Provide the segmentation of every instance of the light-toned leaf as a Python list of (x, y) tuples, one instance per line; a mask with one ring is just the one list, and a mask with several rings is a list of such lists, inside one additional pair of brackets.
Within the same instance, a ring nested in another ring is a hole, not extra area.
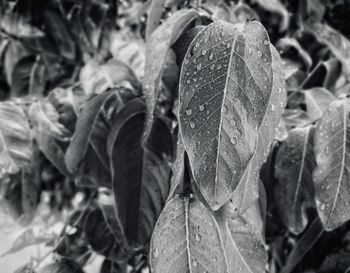
[(0, 102), (0, 107), (0, 177), (7, 173), (16, 173), (23, 167), (28, 166), (32, 158), (32, 141), (28, 122), (25, 114), (22, 109), (11, 102)]
[(58, 141), (66, 141), (70, 138), (70, 133), (59, 121), (59, 116), (56, 110), (52, 104), (48, 100), (43, 100), (32, 104), (29, 110), (29, 116), (33, 129), (32, 127), (33, 136), (37, 143), (39, 148), (42, 152), (60, 172), (68, 177), (71, 177), (64, 162), (65, 151)]
[(267, 254), (264, 245), (264, 224), (258, 200), (253, 205), (242, 214), (237, 215), (234, 206), (229, 206), (229, 210), (234, 210), (228, 212), (228, 216), (226, 222), (226, 244), (225, 249), (230, 273), (240, 272), (245, 273), (259, 273), (263, 271), (265, 267), (267, 259)]
[(307, 207), (314, 207), (314, 190), (312, 180), (312, 173), (316, 165), (313, 143), (314, 139), (314, 128), (310, 126), (303, 128), (296, 128), (290, 131), (288, 138), (282, 144), (279, 148), (276, 156), (275, 175), (279, 182), (275, 187), (277, 209), (283, 222), (288, 229), (295, 234), (300, 234), (305, 228), (308, 222), (306, 211)]
[(350, 219), (350, 187), (348, 186), (350, 182), (349, 172), (350, 160), (350, 149), (349, 132), (350, 120), (349, 116), (350, 110), (350, 99), (344, 99), (333, 102), (320, 120), (317, 125), (315, 136), (315, 153), (317, 166), (313, 174), (313, 178), (315, 187), (317, 210), (325, 230), (332, 230)]
[(313, 121), (306, 111), (303, 110), (298, 108), (294, 108), (296, 109), (285, 109), (282, 116), (284, 122), (287, 127), (287, 129), (291, 129), (297, 127), (304, 127), (310, 125)]
[(168, 196), (170, 185), (170, 178), (171, 170), (168, 164), (173, 155), (173, 148), (172, 137), (167, 124), (159, 118), (155, 119), (147, 142), (142, 145), (142, 137), (144, 132), (145, 112), (144, 105), (138, 100), (133, 100), (128, 103), (117, 116), (113, 123), (108, 139), (109, 154), (110, 160), (110, 167), (112, 171), (112, 177), (113, 189), (115, 196), (118, 214), (120, 220), (123, 227), (126, 238), (131, 245), (143, 245), (149, 242), (154, 226)]
[(159, 91), (159, 86), (162, 78), (169, 49), (177, 40), (186, 28), (193, 20), (200, 15), (193, 9), (183, 9), (176, 12), (168, 18), (152, 33), (147, 42), (146, 47), (145, 76), (143, 82), (143, 88), (147, 105), (147, 125), (145, 134), (146, 138), (150, 133), (154, 110)]
[(324, 88), (315, 88), (307, 90), (302, 90), (305, 95), (305, 101), (307, 109), (306, 110), (310, 118), (314, 121), (315, 121), (321, 118), (331, 102), (332, 102), (337, 99), (336, 98), (333, 94), (326, 89)]
[(163, 13), (163, 8), (164, 10), (166, 0), (151, 0), (150, 8), (148, 14), (147, 22), (146, 27), (146, 31), (145, 36), (147, 41), (149, 37), (152, 33), (158, 26)]
[(150, 263), (151, 271), (155, 273), (169, 272), (176, 273), (190, 272), (197, 273), (209, 272), (214, 273), (219, 273), (228, 272), (227, 264), (222, 241), (218, 225), (210, 210), (204, 206), (201, 202), (194, 198), (182, 197), (175, 197), (167, 203), (158, 220), (152, 236), (150, 252)]
[(31, 25), (27, 22), (26, 23), (23, 17), (24, 16), (16, 16), (16, 12), (10, 12), (2, 15), (0, 22), (0, 28), (4, 30), (7, 33), (16, 37), (23, 38), (40, 38), (44, 36), (44, 33), (39, 29)]
[(32, 228), (29, 228), (22, 233), (16, 238), (12, 244), (12, 246), (4, 253), (1, 255), (3, 256), (15, 253), (29, 246), (46, 243), (54, 239), (56, 237), (53, 235), (45, 235), (35, 234)]
[(281, 68), (281, 60), (276, 49), (272, 46), (270, 46), (272, 57), (273, 81), (271, 94), (266, 111), (264, 114), (264, 118), (258, 131), (256, 149), (253, 156), (250, 161), (240, 182), (232, 196), (231, 201), (238, 209), (242, 213), (252, 205), (258, 197), (259, 189), (258, 184), (259, 172), (262, 165), (265, 161), (269, 153), (270, 145), (276, 134), (276, 130), (281, 120), (281, 115), (284, 110), (286, 104), (287, 98), (286, 90), (283, 72)]
[(179, 122), (185, 148), (188, 154), (194, 178), (201, 192), (211, 208), (217, 210), (229, 199), (236, 188), (256, 148), (256, 138), (268, 105), (273, 81), (272, 60), (268, 34), (261, 24), (257, 22), (233, 25), (221, 20), (211, 24), (196, 36), (188, 50), (182, 67), (179, 87), (180, 99)]

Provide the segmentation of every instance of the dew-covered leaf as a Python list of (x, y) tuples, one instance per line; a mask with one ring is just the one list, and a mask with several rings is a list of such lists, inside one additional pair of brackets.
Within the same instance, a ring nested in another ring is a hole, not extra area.
[(16, 238), (12, 244), (12, 246), (4, 253), (1, 255), (3, 256), (15, 253), (29, 246), (46, 243), (54, 239), (56, 237), (53, 235), (45, 235), (35, 234), (32, 228), (29, 228), (22, 233)]
[(218, 224), (208, 208), (196, 199), (185, 197), (174, 197), (165, 206), (158, 220), (152, 236), (150, 252), (150, 263), (151, 271), (155, 273), (169, 272), (176, 273), (190, 272), (197, 273), (209, 272), (216, 273), (228, 272), (227, 264)]
[(0, 107), (0, 177), (7, 173), (17, 173), (23, 166), (28, 166), (32, 158), (32, 141), (28, 121), (25, 114), (22, 109), (11, 102), (0, 102)]
[(268, 104), (262, 123), (258, 131), (256, 149), (236, 189), (233, 193), (231, 200), (236, 206), (241, 213), (250, 207), (258, 197), (259, 189), (258, 184), (259, 172), (262, 165), (265, 161), (268, 155), (271, 143), (276, 135), (276, 130), (281, 122), (281, 114), (283, 113), (287, 99), (286, 90), (283, 72), (281, 68), (281, 60), (276, 49), (272, 46), (270, 46), (272, 54), (272, 61), (273, 79), (271, 95)]
[(124, 230), (125, 235), (130, 244), (143, 244), (148, 243), (155, 224), (168, 196), (170, 185), (170, 178), (171, 170), (168, 164), (173, 155), (173, 149), (172, 136), (168, 126), (164, 121), (159, 118), (155, 118), (152, 129), (147, 142), (142, 145), (142, 137), (144, 132), (145, 112), (144, 105), (138, 101), (134, 100), (128, 103), (113, 122), (108, 140), (109, 154), (111, 161), (112, 178), (113, 188), (116, 200), (118, 215)]
[[(228, 215), (226, 222), (226, 242), (225, 249), (230, 273), (240, 272), (245, 273), (260, 273), (265, 266), (267, 259), (267, 254), (264, 245), (264, 224), (258, 200), (253, 205), (242, 214), (236, 214), (234, 207), (230, 203)], [(233, 209), (233, 211), (229, 211)]]
[(317, 166), (313, 173), (313, 177), (315, 186), (316, 202), (319, 215), (325, 230), (332, 230), (350, 219), (350, 212), (349, 208), (350, 202), (350, 186), (349, 188), (350, 179), (349, 175), (350, 157), (349, 126), (350, 120), (349, 116), (350, 110), (350, 99), (344, 99), (333, 102), (320, 120), (317, 125), (315, 136), (315, 153)]
[(154, 110), (159, 91), (159, 86), (162, 78), (169, 49), (178, 39), (186, 28), (193, 20), (200, 15), (193, 9), (183, 9), (176, 12), (168, 18), (152, 33), (147, 42), (146, 47), (145, 76), (143, 82), (143, 88), (147, 104), (147, 111), (148, 115), (147, 120), (147, 124), (149, 124), (146, 128), (145, 134), (146, 136), (150, 133)]
[(257, 22), (233, 25), (221, 20), (211, 24), (196, 36), (188, 50), (182, 67), (179, 90), (180, 96), (180, 129), (193, 172), (194, 178), (202, 194), (211, 207), (216, 210), (228, 200), (237, 186), (256, 148), (257, 129), (261, 126), (269, 102), (273, 79), (272, 59), (268, 34), (261, 24)]
[(305, 101), (307, 109), (306, 110), (310, 118), (314, 121), (315, 121), (321, 118), (328, 107), (331, 103), (332, 102), (336, 99), (334, 95), (326, 89), (324, 88), (315, 88), (307, 90), (303, 90), (303, 92), (305, 96)]
[[(114, 118), (124, 106), (126, 102), (135, 96), (132, 92), (127, 92), (130, 90), (125, 90), (121, 88), (121, 89), (109, 91), (93, 97), (83, 105), (79, 114), (74, 135), (65, 155), (65, 160), (67, 167), (71, 172), (76, 173), (80, 170), (84, 169), (92, 174), (92, 179), (98, 184), (109, 184), (110, 181), (98, 181), (98, 173), (105, 172), (109, 173), (109, 159), (107, 153), (107, 138)], [(94, 162), (99, 161), (99, 164), (95, 165), (96, 169), (96, 173), (94, 170)]]
[(310, 126), (303, 128), (296, 128), (290, 131), (288, 138), (282, 144), (279, 148), (276, 156), (275, 175), (279, 182), (275, 187), (277, 197), (276, 201), (277, 209), (283, 222), (288, 229), (295, 234), (300, 234), (305, 228), (308, 222), (306, 211), (307, 207), (314, 207), (313, 201), (314, 199), (314, 192), (312, 180), (312, 173), (316, 165), (313, 143), (314, 139), (314, 128)]

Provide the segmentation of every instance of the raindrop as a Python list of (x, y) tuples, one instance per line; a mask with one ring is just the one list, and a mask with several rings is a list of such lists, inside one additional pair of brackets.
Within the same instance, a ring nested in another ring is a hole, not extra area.
[(264, 40), (263, 44), (265, 45), (269, 45), (269, 41), (268, 40)]
[(198, 243), (201, 239), (201, 235), (198, 233), (196, 233), (195, 236), (196, 241), (198, 241)]
[(231, 138), (231, 142), (234, 146), (237, 142), (237, 141), (235, 137), (233, 137)]
[(231, 46), (231, 43), (227, 43), (226, 47), (228, 50)]
[(234, 169), (233, 172), (234, 176), (235, 175), (237, 174), (237, 170)]
[(211, 70), (214, 70), (215, 66), (213, 63), (210, 67)]
[(208, 58), (210, 59), (208, 60), (212, 60), (213, 58), (213, 52), (210, 53)]
[(187, 109), (186, 112), (187, 115), (191, 115), (192, 114), (192, 110), (191, 109)]
[(217, 66), (217, 70), (220, 70), (222, 66), (220, 64)]
[(235, 126), (236, 124), (236, 120), (234, 119), (232, 119), (232, 125)]
[(225, 115), (228, 111), (228, 109), (226, 105), (224, 105), (223, 108), (223, 112)]
[(272, 112), (276, 109), (275, 108), (274, 104), (271, 104), (271, 110)]
[(194, 122), (190, 122), (190, 126), (193, 130), (195, 127), (195, 123)]
[(202, 66), (200, 62), (197, 66), (197, 70), (200, 70)]
[(205, 50), (203, 50), (201, 54), (204, 56), (205, 54), (206, 56), (207, 51)]
[(154, 252), (154, 257), (157, 258), (159, 254), (158, 249), (155, 249)]
[(200, 111), (203, 111), (204, 109), (204, 105), (200, 105), (199, 108)]
[(197, 82), (197, 78), (195, 78), (192, 80), (196, 83)]
[(320, 205), (320, 209), (323, 211), (325, 208), (325, 204), (324, 203)]
[(252, 49), (249, 49), (249, 54), (252, 55)]
[(187, 84), (190, 84), (190, 80), (187, 80)]
[(198, 266), (198, 262), (195, 260), (193, 260), (192, 264), (195, 268), (196, 267)]
[(258, 51), (258, 55), (261, 59), (262, 55), (262, 52), (260, 51)]

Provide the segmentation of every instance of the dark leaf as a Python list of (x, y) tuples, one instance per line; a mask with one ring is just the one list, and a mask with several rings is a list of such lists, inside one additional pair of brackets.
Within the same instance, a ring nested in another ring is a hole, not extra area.
[(103, 262), (99, 273), (125, 273), (127, 272), (126, 268), (126, 264), (119, 264), (111, 261), (107, 259), (105, 259), (104, 262)]
[(65, 258), (60, 261), (55, 262), (45, 266), (38, 271), (38, 273), (84, 273), (84, 272), (80, 267), (79, 265), (78, 265), (74, 262), (68, 259)]
[(12, 77), (11, 84), (11, 96), (16, 97), (18, 97), (26, 95), (29, 93), (30, 81), (30, 75), (32, 70), (35, 63), (35, 57), (33, 56), (30, 56), (23, 58), (16, 63), (13, 69), (11, 79)]
[(173, 148), (172, 137), (168, 126), (165, 122), (158, 118), (154, 120), (153, 127), (146, 143), (142, 146), (142, 138), (145, 118), (144, 107), (139, 101), (133, 100), (127, 104), (114, 121), (108, 140), (108, 147), (111, 147), (110, 152), (113, 187), (116, 198), (118, 212), (118, 216), (123, 226), (125, 235), (130, 243), (139, 243), (144, 244), (148, 242), (157, 219), (163, 207), (168, 196), (170, 185), (170, 174), (171, 170), (168, 164), (173, 155)]

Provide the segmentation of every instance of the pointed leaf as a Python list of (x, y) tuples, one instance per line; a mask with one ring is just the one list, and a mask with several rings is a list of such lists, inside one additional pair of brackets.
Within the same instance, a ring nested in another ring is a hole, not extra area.
[(201, 202), (193, 198), (181, 197), (175, 197), (167, 203), (158, 220), (152, 236), (150, 252), (150, 263), (151, 271), (155, 273), (169, 272), (176, 273), (191, 272), (195, 273), (212, 272), (227, 272), (227, 264), (218, 225), (210, 210), (204, 206)]
[(303, 128), (297, 128), (291, 131), (286, 141), (280, 147), (276, 156), (275, 174), (278, 181), (275, 189), (278, 196), (276, 202), (279, 213), (283, 222), (288, 229), (295, 234), (300, 234), (305, 228), (308, 222), (306, 211), (308, 207), (313, 206), (314, 194), (312, 179), (312, 173), (316, 165), (313, 143), (314, 137), (314, 128), (310, 126)]
[(286, 90), (283, 72), (281, 68), (281, 60), (275, 48), (271, 44), (273, 77), (273, 84), (270, 99), (262, 122), (258, 131), (256, 151), (250, 161), (240, 182), (233, 194), (231, 200), (236, 206), (241, 214), (252, 205), (258, 197), (258, 181), (260, 168), (265, 161), (269, 153), (270, 145), (275, 137), (276, 131), (281, 120), (281, 115), (284, 110), (286, 104), (287, 98)]
[(170, 182), (170, 174), (171, 170), (168, 164), (172, 157), (173, 151), (172, 137), (169, 129), (165, 122), (158, 118), (154, 120), (153, 127), (147, 141), (146, 145), (142, 146), (142, 138), (145, 119), (144, 105), (134, 100), (127, 104), (114, 121), (108, 140), (108, 147), (111, 147), (109, 154), (111, 161), (113, 188), (117, 203), (118, 216), (124, 229), (124, 232), (130, 244), (144, 244), (148, 242), (157, 219), (164, 205), (169, 192)]
[(7, 173), (17, 173), (23, 166), (28, 166), (32, 158), (31, 141), (29, 125), (25, 114), (21, 108), (10, 102), (0, 102), (0, 107), (0, 178)]
[(195, 180), (201, 192), (211, 208), (217, 210), (229, 199), (237, 186), (255, 150), (257, 131), (261, 124), (267, 107), (271, 92), (273, 75), (272, 70), (272, 60), (268, 34), (261, 24), (254, 22), (234, 25), (220, 20), (211, 24), (196, 36), (188, 50), (182, 67), (179, 90), (180, 96), (180, 126), (185, 148), (188, 153)]
[(350, 189), (348, 186), (350, 182), (349, 172), (350, 160), (350, 151), (349, 130), (350, 120), (349, 116), (350, 108), (350, 99), (334, 101), (329, 107), (326, 112), (317, 125), (315, 137), (315, 153), (317, 166), (313, 174), (316, 196), (316, 202), (319, 215), (325, 230), (332, 230), (350, 219), (350, 212), (349, 208), (350, 202)]
[[(147, 124), (152, 123), (153, 115), (155, 108), (156, 101), (158, 96), (159, 86), (164, 70), (169, 48), (174, 44), (186, 28), (193, 20), (200, 15), (193, 9), (181, 9), (168, 18), (152, 33), (147, 42), (146, 47), (145, 76), (143, 82), (143, 88), (146, 97), (148, 118), (147, 119)], [(146, 127), (145, 137), (149, 135), (151, 128), (151, 124)]]

